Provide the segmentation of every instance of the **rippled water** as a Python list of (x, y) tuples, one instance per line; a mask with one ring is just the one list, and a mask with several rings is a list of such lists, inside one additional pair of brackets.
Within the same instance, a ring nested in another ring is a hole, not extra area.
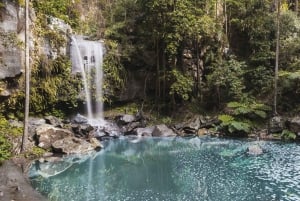
[[(43, 164), (36, 163), (31, 167), (30, 174), (32, 185), (51, 200), (62, 201), (192, 201), (196, 200), (207, 201), (255, 201), (300, 200), (300, 144), (288, 144), (277, 142), (253, 142), (205, 137), (188, 139), (176, 138), (165, 139), (155, 138), (144, 139), (139, 141), (126, 138), (107, 142), (106, 148), (99, 152), (91, 155), (78, 158), (73, 156), (66, 159), (62, 162)], [(257, 156), (247, 155), (247, 147), (257, 143), (263, 148), (264, 154)]]

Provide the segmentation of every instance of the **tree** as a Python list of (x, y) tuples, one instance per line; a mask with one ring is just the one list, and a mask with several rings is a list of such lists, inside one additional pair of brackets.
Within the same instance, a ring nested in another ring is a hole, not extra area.
[(279, 54), (280, 36), (280, 5), (281, 7), (280, 1), (282, 0), (277, 0), (277, 14), (276, 21), (277, 19), (276, 36), (276, 52), (275, 69), (274, 87), (274, 103), (273, 114), (276, 115), (277, 115), (277, 103), (278, 85), (278, 70), (279, 58)]
[(23, 132), (21, 148), (21, 152), (24, 152), (26, 148), (26, 143), (28, 134), (29, 114), (29, 101), (30, 91), (30, 67), (29, 48), (29, 0), (26, 0), (25, 3), (25, 102), (24, 121), (24, 128)]

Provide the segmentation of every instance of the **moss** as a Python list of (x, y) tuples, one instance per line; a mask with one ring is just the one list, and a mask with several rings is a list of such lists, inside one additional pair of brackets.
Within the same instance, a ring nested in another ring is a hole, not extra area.
[(0, 163), (8, 159), (12, 156), (12, 139), (13, 139), (22, 135), (22, 133), (23, 129), (18, 127), (14, 127), (10, 125), (8, 121), (2, 116), (0, 116)]

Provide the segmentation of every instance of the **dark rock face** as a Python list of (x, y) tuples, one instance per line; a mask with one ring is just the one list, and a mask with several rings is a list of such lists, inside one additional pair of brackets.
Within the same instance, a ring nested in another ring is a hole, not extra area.
[(269, 122), (269, 133), (279, 133), (283, 131), (284, 129), (284, 122), (283, 118), (279, 116), (274, 116), (276, 117), (272, 117)]
[(38, 146), (44, 149), (47, 149), (51, 148), (52, 143), (53, 143), (58, 140), (64, 139), (64, 138), (73, 136), (73, 133), (70, 131), (65, 129), (57, 128), (51, 125), (45, 124), (44, 125), (40, 125), (40, 126), (36, 128), (36, 134), (38, 142)]
[(46, 199), (35, 191), (22, 173), (21, 169), (17, 166), (11, 161), (7, 161), (1, 166), (0, 167), (0, 200), (7, 201), (13, 201), (11, 200), (18, 201), (46, 201)]
[(295, 116), (297, 117), (292, 118), (287, 121), (287, 125), (289, 130), (297, 134), (298, 137), (300, 137), (300, 116)]
[(174, 131), (166, 126), (167, 125), (162, 124), (160, 125), (156, 125), (152, 133), (152, 136), (157, 137), (176, 137), (177, 135)]
[(5, 11), (1, 11), (0, 31), (0, 35), (1, 39), (0, 44), (0, 79), (10, 78), (20, 74), (22, 69), (23, 63), (23, 59), (22, 50), (19, 44), (23, 40), (22, 36), (24, 33), (24, 9), (22, 9), (17, 6), (10, 1), (5, 1)]

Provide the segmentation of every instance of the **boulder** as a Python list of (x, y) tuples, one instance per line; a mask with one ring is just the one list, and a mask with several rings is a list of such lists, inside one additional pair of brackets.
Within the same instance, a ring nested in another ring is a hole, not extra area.
[(133, 115), (127, 114), (123, 114), (125, 115), (118, 116), (116, 120), (117, 120), (117, 124), (120, 125), (124, 125), (134, 122), (136, 119), (137, 118)]
[(103, 146), (100, 142), (100, 141), (95, 138), (93, 138), (89, 139), (89, 140), (93, 148), (96, 150), (103, 148)]
[(269, 122), (269, 133), (279, 133), (283, 131), (284, 129), (284, 121), (282, 117), (278, 116), (275, 116), (271, 118)]
[(61, 120), (56, 117), (52, 116), (48, 116), (44, 118), (47, 124), (53, 125), (53, 126), (62, 128), (63, 126), (62, 122), (61, 121)]
[(73, 136), (73, 133), (70, 131), (65, 129), (57, 128), (51, 125), (45, 124), (43, 125), (41, 125), (36, 128), (36, 134), (38, 142), (38, 145), (40, 148), (47, 149), (51, 148), (52, 143), (56, 141), (64, 138)]
[(154, 128), (153, 133), (152, 131), (152, 136), (157, 137), (176, 137), (177, 135), (172, 129), (168, 128), (165, 124), (160, 124), (162, 125), (156, 125)]
[(72, 122), (76, 124), (84, 124), (88, 122), (87, 118), (85, 116), (78, 114), (73, 118)]
[(287, 121), (288, 129), (293, 132), (297, 134), (299, 137), (300, 133), (300, 116), (295, 116), (297, 117), (294, 117), (290, 119)]
[(254, 145), (250, 145), (247, 150), (249, 151), (247, 153), (250, 155), (257, 156), (263, 154), (263, 150), (262, 149), (259, 145), (255, 144)]
[(136, 136), (142, 136), (140, 137), (145, 136), (149, 137), (153, 135), (152, 134), (154, 130), (154, 126), (151, 127), (141, 128), (139, 128), (135, 129), (134, 134), (138, 135)]
[(88, 135), (95, 130), (95, 128), (89, 124), (73, 124), (71, 127), (76, 137), (84, 137)]
[(62, 139), (61, 139), (54, 142), (52, 144), (53, 151), (57, 153), (68, 154), (80, 154), (89, 152), (95, 150), (95, 148), (92, 144), (87, 142), (87, 141), (74, 137), (67, 137)]

